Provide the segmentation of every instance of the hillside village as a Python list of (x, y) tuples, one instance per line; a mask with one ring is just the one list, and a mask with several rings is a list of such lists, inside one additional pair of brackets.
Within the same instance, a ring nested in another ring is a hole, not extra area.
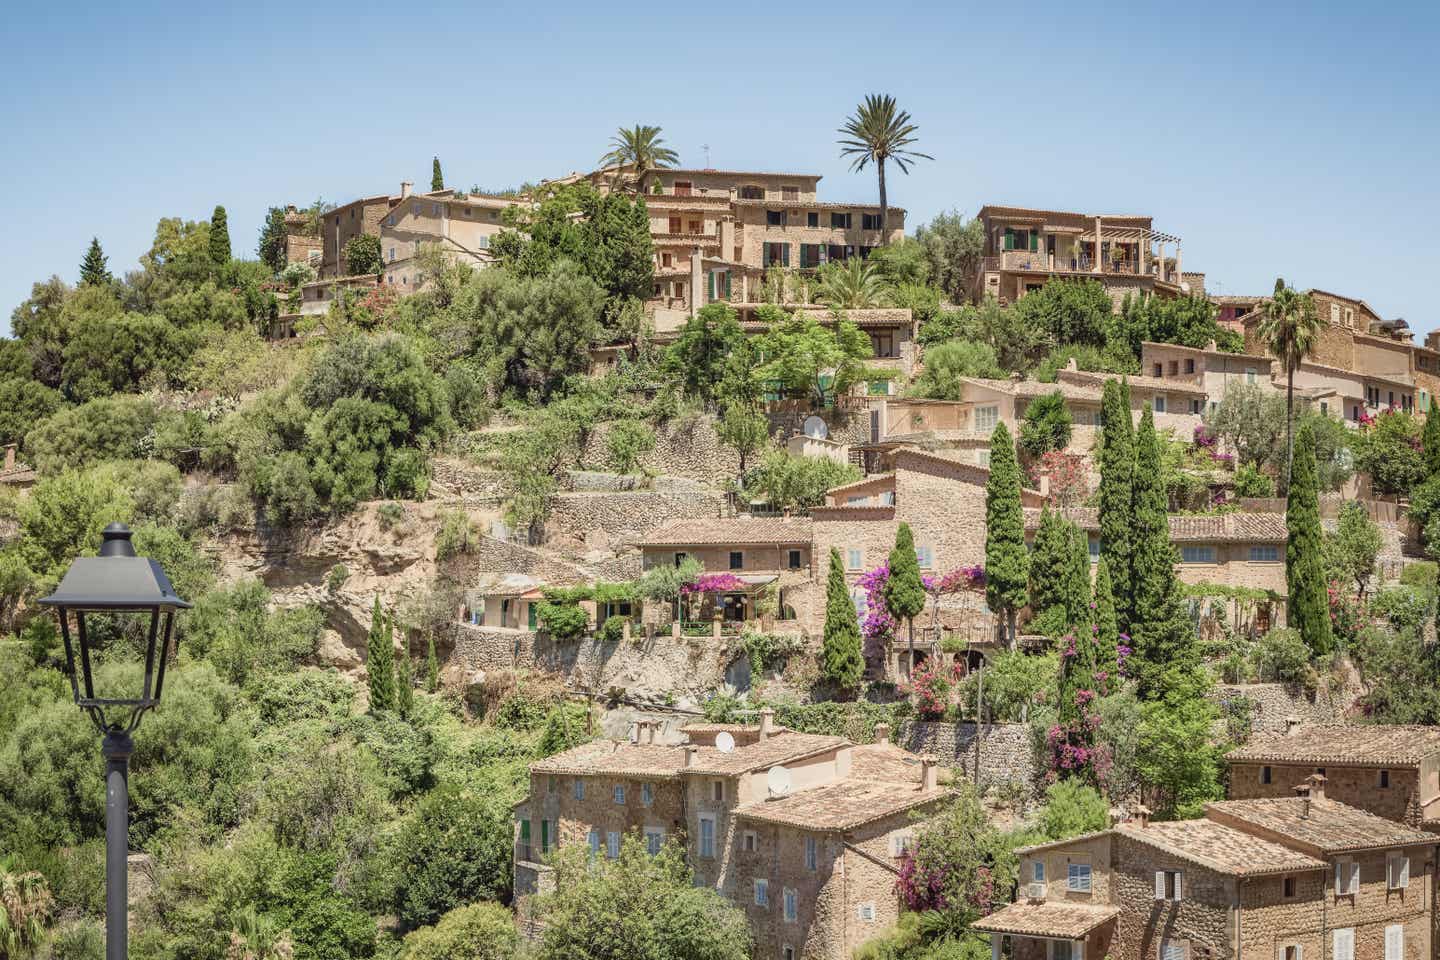
[[(1404, 319), (1380, 317), (1356, 291), (1210, 292), (1201, 252), (1150, 218), (994, 204), (913, 225), (902, 207), (828, 197), (818, 174), (686, 169), (639, 127), (599, 167), (506, 190), (454, 189), (441, 173), (346, 203), (272, 207), (253, 261), (232, 250), (223, 206), (209, 220), (165, 217), (138, 269), (117, 275), (94, 240), (79, 279), (36, 282), (0, 352), (0, 876), (28, 878), (36, 934), (0, 956), (89, 957), (99, 941), (102, 780), (83, 762), (56, 627), (36, 604), (109, 522), (124, 521), (188, 599), (170, 700), (137, 735), (131, 849), (134, 957), (630, 957), (634, 943), (678, 944), (653, 957), (906, 960), (1428, 959), (1440, 948), (1435, 868), (1440, 840), (1440, 671), (1435, 652), (1440, 534), (1440, 330), (1417, 343)], [(133, 670), (134, 638), (113, 624), (101, 638), (109, 677)]]

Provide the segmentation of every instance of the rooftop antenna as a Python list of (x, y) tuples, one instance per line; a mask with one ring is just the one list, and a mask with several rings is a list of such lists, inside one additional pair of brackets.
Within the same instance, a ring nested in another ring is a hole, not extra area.
[(710, 145), (708, 144), (702, 144), (702, 149), (705, 155), (705, 168), (708, 169), (711, 167), (710, 154)]
[(731, 753), (735, 748), (735, 741), (732, 735), (728, 732), (723, 731), (716, 736), (715, 745), (718, 751), (722, 753)]

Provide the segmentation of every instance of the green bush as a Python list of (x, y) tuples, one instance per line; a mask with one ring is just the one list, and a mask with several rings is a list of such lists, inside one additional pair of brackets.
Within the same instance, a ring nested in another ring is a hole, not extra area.
[(342, 563), (337, 563), (331, 567), (326, 577), (326, 583), (327, 591), (332, 595), (336, 594), (343, 588), (349, 577), (348, 567)]
[(1266, 474), (1262, 473), (1256, 465), (1247, 463), (1236, 469), (1234, 476), (1234, 487), (1236, 496), (1243, 498), (1271, 498), (1275, 496), (1275, 483), (1273, 478)]
[(1310, 652), (1298, 630), (1287, 628), (1277, 628), (1271, 630), (1257, 641), (1251, 656), (1255, 664), (1257, 676), (1262, 680), (1284, 682), (1300, 682), (1306, 679), (1310, 662)]
[(1421, 589), (1402, 585), (1381, 590), (1376, 593), (1371, 602), (1371, 609), (1373, 613), (1388, 620), (1393, 627), (1400, 631), (1411, 631), (1418, 636), (1424, 623), (1430, 616), (1430, 607), (1434, 600), (1433, 595)]
[(404, 522), (406, 515), (405, 507), (400, 503), (393, 501), (388, 501), (377, 507), (377, 516), (383, 529), (390, 530)]
[(1401, 570), (1400, 583), (1406, 586), (1418, 589), (1433, 595), (1437, 588), (1437, 574), (1440, 574), (1440, 566), (1431, 561), (1417, 561), (1406, 564)]
[(29, 431), (25, 443), (27, 456), (33, 466), (43, 474), (55, 474), (67, 469), (78, 469), (103, 460), (137, 459), (145, 456), (144, 441), (157, 422), (155, 406), (150, 400), (137, 396), (106, 396), (58, 412)]
[(409, 928), (434, 923), (447, 912), (475, 900), (508, 901), (510, 886), (512, 820), (509, 804), (519, 797), (477, 794), (445, 784), (422, 797), (411, 814), (405, 818), (392, 842), (391, 853), (399, 882), (395, 905), (402, 923)]
[(607, 617), (597, 633), (597, 638), (602, 644), (611, 645), (620, 643), (623, 639), (625, 617), (616, 615)]
[(316, 607), (270, 610), (271, 594), (259, 580), (247, 580), (228, 588), (215, 590), (200, 597), (184, 621), (185, 644), (190, 653), (213, 663), (221, 674), (233, 683), (243, 684), (254, 677), (291, 669), (316, 651), (324, 621), (324, 614)]
[(520, 942), (513, 919), (507, 909), (497, 903), (480, 903), (459, 907), (444, 914), (434, 926), (421, 927), (405, 937), (397, 960), (510, 960), (519, 954)]
[(478, 544), (478, 536), (468, 515), (462, 510), (456, 509), (443, 512), (435, 543), (436, 561), (441, 562), (458, 555), (472, 551)]
[(575, 603), (563, 602), (551, 602), (547, 600), (538, 604), (537, 611), (538, 619), (557, 642), (575, 642), (583, 635), (589, 624), (587, 612)]

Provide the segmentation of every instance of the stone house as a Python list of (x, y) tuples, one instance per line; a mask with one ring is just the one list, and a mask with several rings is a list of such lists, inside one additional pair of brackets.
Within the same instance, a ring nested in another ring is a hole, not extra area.
[(879, 743), (860, 747), (840, 737), (796, 733), (774, 725), (772, 711), (764, 710), (758, 725), (689, 724), (684, 743), (659, 743), (649, 721), (640, 721), (634, 742), (602, 741), (584, 745), (531, 765), (531, 794), (516, 807), (515, 891), (519, 909), (528, 895), (554, 886), (543, 856), (557, 845), (586, 843), (594, 856), (616, 857), (626, 833), (640, 834), (653, 851), (672, 838), (681, 844), (698, 883), (712, 887), (745, 911), (755, 935), (758, 958), (848, 958), (855, 946), (893, 924), (901, 909), (894, 887), (899, 860), (915, 830), (915, 816), (937, 807), (949, 793), (938, 784), (938, 765), (888, 743), (888, 730), (878, 727)]
[(323, 255), (323, 241), (320, 235), (310, 233), (310, 218), (307, 214), (300, 212), (294, 204), (287, 206), (284, 216), (285, 234), (285, 256), (287, 264), (299, 263), (307, 263), (319, 268)]
[(1218, 308), (1216, 322), (1224, 328), (1243, 335), (1244, 331), (1243, 318), (1265, 301), (1268, 297), (1257, 295), (1228, 295), (1208, 294), (1207, 299)]
[(1005, 305), (1055, 279), (1093, 279), (1101, 284), (1117, 307), (1127, 294), (1157, 294), (1163, 296), (1200, 295), (1204, 294), (1204, 274), (1182, 274), (1180, 237), (1155, 230), (1151, 216), (1111, 216), (985, 204), (977, 214), (984, 232), (984, 249), (970, 292), (976, 303), (990, 296)]
[(1316, 773), (1326, 777), (1325, 792), (1330, 798), (1415, 827), (1440, 832), (1440, 728), (1414, 725), (1315, 724), (1292, 722), (1284, 733), (1255, 738), (1227, 755), (1229, 773), (1227, 794), (1232, 800), (1289, 796), (1293, 785)]
[(385, 283), (396, 287), (400, 293), (411, 293), (425, 284), (416, 257), (423, 244), (436, 244), (452, 260), (480, 268), (491, 263), (490, 245), (494, 236), (504, 229), (503, 211), (522, 202), (514, 197), (499, 197), (475, 194), (440, 193), (411, 197), (402, 189), (403, 200), (392, 207), (381, 221), (379, 231)]
[(17, 444), (11, 443), (5, 445), (3, 459), (0, 463), (0, 485), (16, 489), (27, 489), (33, 486), (37, 480), (37, 473), (33, 468), (17, 459)]
[(321, 219), (322, 254), (319, 269), (320, 280), (333, 280), (350, 275), (343, 256), (345, 245), (357, 235), (379, 236), (381, 223), (392, 207), (408, 196), (412, 185), (407, 182), (402, 185), (402, 195), (398, 197), (382, 194), (351, 201), (324, 214)]
[(1202, 349), (1167, 343), (1146, 342), (1142, 344), (1141, 369), (1150, 379), (1185, 383), (1199, 388), (1204, 394), (1202, 413), (1215, 407), (1233, 385), (1253, 385), (1272, 390), (1271, 372), (1274, 361), (1269, 355), (1235, 354), (1215, 349), (1213, 342)]
[(1324, 778), (1313, 778), (1296, 796), (1266, 800), (1225, 801), (1208, 805), (1204, 819), (1152, 824), (1142, 809), (1138, 818), (1098, 833), (1021, 849), (1021, 883), (1017, 901), (978, 921), (972, 928), (990, 934), (996, 960), (1007, 937), (1015, 960), (1191, 960), (1302, 960), (1306, 956), (1336, 960), (1425, 960), (1431, 955), (1435, 837), (1324, 797)]

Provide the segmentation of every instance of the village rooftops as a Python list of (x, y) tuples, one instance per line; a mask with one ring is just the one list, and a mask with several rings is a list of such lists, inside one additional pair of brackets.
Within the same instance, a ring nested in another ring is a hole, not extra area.
[(892, 782), (864, 779), (853, 776), (844, 779), (777, 798), (758, 801), (738, 807), (736, 813), (742, 818), (819, 831), (847, 831), (942, 799), (948, 795), (948, 789), (937, 787), (927, 790), (918, 782)]
[(1323, 861), (1236, 827), (1206, 819), (1168, 822), (1128, 823), (1117, 825), (1115, 833), (1153, 847), (1182, 860), (1231, 876), (1248, 877), (1326, 869)]
[(1354, 851), (1422, 844), (1433, 845), (1439, 842), (1435, 834), (1417, 830), (1349, 805), (1320, 796), (1219, 801), (1207, 804), (1206, 813), (1209, 819), (1271, 834), (1326, 855)]
[(1229, 761), (1283, 763), (1325, 766), (1361, 766), (1416, 767), (1425, 759), (1440, 753), (1440, 727), (1415, 725), (1300, 724), (1289, 732), (1257, 739), (1230, 752), (1227, 757)]
[(1086, 402), (1098, 404), (1102, 401), (1102, 392), (1100, 388), (1087, 385), (1061, 382), (1045, 382), (1034, 380), (1022, 380), (961, 377), (961, 383), (979, 387), (1022, 398), (1033, 398), (1060, 393), (1065, 400)]
[(700, 748), (693, 764), (681, 772), (701, 774), (733, 776), (801, 760), (849, 746), (849, 741), (842, 737), (791, 732), (780, 732), (752, 744), (737, 746), (730, 752)]
[(721, 544), (749, 545), (772, 544), (809, 544), (812, 539), (812, 525), (808, 518), (738, 517), (676, 521), (665, 525), (635, 540), (637, 546), (679, 546)]
[(1268, 365), (1273, 362), (1274, 358), (1267, 355), (1246, 354), (1223, 351), (1216, 348), (1213, 341), (1205, 347), (1199, 348), (1178, 344), (1150, 341), (1142, 341), (1141, 348), (1155, 348), (1170, 352), (1177, 352), (1185, 355), (1230, 358), (1239, 361), (1249, 361), (1262, 362)]
[(1131, 215), (1097, 214), (1074, 211), (1064, 211), (1028, 208), (1016, 206), (986, 204), (978, 211), (977, 218), (1003, 220), (1031, 220), (1039, 222), (1055, 218), (1078, 218), (1092, 221), (1097, 218), (1106, 221), (1145, 223), (1149, 224), (1154, 218), (1144, 215)]
[(1013, 903), (972, 923), (971, 929), (982, 932), (1073, 940), (1080, 940), (1092, 931), (1117, 917), (1121, 911), (1119, 907), (1059, 901)]
[[(531, 769), (534, 773), (568, 775), (623, 776), (670, 779), (686, 774), (736, 776), (782, 764), (794, 762), (848, 746), (850, 742), (842, 737), (796, 733), (780, 728), (757, 742), (741, 745), (727, 752), (708, 744), (660, 744), (602, 740), (582, 745), (532, 764)], [(694, 762), (687, 766), (687, 754), (694, 750)]]
[[(1241, 542), (1279, 543), (1287, 541), (1288, 534), (1284, 513), (1242, 513), (1206, 515), (1169, 515), (1170, 537), (1173, 542)], [(1084, 507), (1055, 511), (1087, 532), (1095, 533), (1100, 529), (1097, 509)], [(1025, 509), (1026, 530), (1033, 532), (1038, 529), (1043, 510), (1031, 507)]]

